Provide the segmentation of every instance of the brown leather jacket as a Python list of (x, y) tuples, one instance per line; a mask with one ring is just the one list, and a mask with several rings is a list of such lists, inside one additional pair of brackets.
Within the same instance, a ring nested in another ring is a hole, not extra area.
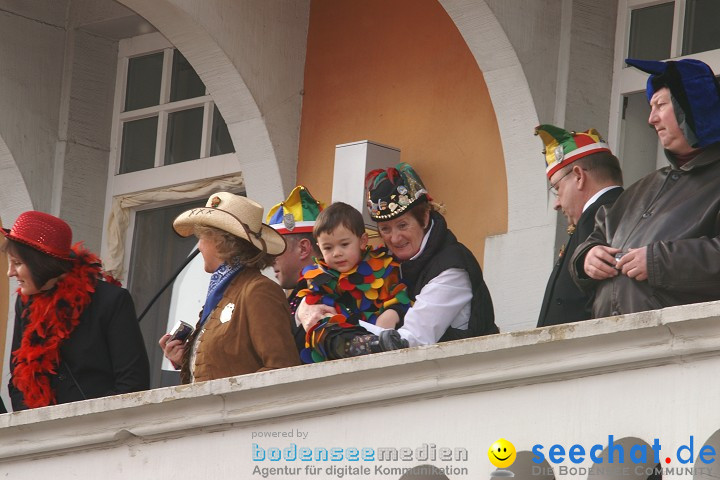
[(186, 355), (181, 374), (184, 383), (204, 381), (286, 367), (300, 365), (300, 360), (291, 331), (289, 307), (283, 291), (279, 285), (261, 274), (257, 269), (247, 268), (237, 274), (225, 291), (221, 300), (209, 316), (199, 336), (197, 330), (186, 346), (189, 354), (195, 341), (199, 341), (194, 361), (194, 379), (189, 375), (191, 355)]
[[(676, 167), (673, 155), (665, 151), (671, 164), (643, 178), (628, 188), (617, 200), (611, 209), (601, 208), (596, 217), (595, 230), (576, 250), (571, 262), (571, 274), (578, 285), (587, 291), (596, 286), (596, 295), (593, 307), (593, 318), (657, 309), (672, 306), (716, 300), (720, 298), (720, 144), (713, 144), (681, 168)], [(607, 245), (625, 250), (647, 246), (648, 281), (637, 281), (622, 274), (602, 281), (591, 280), (585, 273), (583, 266), (586, 253), (595, 245)]]

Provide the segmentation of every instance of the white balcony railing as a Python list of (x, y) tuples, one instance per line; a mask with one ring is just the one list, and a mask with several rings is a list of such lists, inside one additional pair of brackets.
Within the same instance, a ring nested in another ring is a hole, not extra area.
[[(718, 449), (720, 383), (715, 378), (720, 368), (720, 302), (707, 303), (454, 342), (375, 355), (50, 407), (0, 416), (0, 471), (8, 478), (193, 478), (400, 478), (404, 471), (421, 464), (433, 464), (453, 479), (489, 478), (494, 469), (487, 457), (488, 447), (501, 436), (511, 441), (521, 453), (513, 466), (518, 478), (587, 478), (618, 478), (618, 462), (597, 464), (589, 456), (591, 446), (614, 444), (626, 446), (623, 478), (647, 478), (641, 470), (655, 465), (652, 456), (634, 463), (629, 459), (632, 445), (659, 442), (664, 478), (709, 478), (700, 475), (720, 475), (720, 464), (695, 461), (705, 443)], [(678, 460), (678, 449), (693, 440), (692, 460), (686, 464)], [(572, 444), (587, 450), (580, 461), (573, 463), (567, 454)], [(548, 458), (552, 444), (564, 448), (564, 460), (556, 463)], [(541, 465), (533, 464), (531, 450), (539, 445), (547, 461)], [(323, 460), (325, 451), (343, 460)]]

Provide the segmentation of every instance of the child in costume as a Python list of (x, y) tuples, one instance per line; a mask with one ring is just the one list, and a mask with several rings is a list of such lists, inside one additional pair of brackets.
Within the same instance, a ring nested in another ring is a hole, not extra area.
[(360, 325), (361, 321), (377, 325), (383, 328), (394, 329), (411, 304), (404, 284), (400, 282), (398, 264), (384, 247), (373, 250), (368, 246), (368, 239), (362, 214), (351, 206), (341, 202), (336, 202), (321, 212), (316, 221), (313, 233), (325, 261), (316, 259), (316, 264), (303, 270), (303, 277), (307, 282), (308, 288), (297, 293), (308, 304), (325, 304), (335, 309), (338, 314), (326, 317), (309, 329), (306, 335), (306, 347), (300, 354), (305, 364), (407, 347), (395, 330), (385, 330), (381, 337), (370, 334)]

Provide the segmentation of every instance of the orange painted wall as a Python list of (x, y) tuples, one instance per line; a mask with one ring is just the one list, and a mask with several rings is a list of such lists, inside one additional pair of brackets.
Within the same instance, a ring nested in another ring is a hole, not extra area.
[(400, 148), (402, 160), (411, 164), (421, 176), (432, 196), (446, 206), (448, 223), (459, 239), (471, 249), (482, 264), (485, 236), (507, 232), (507, 193), (505, 167), (497, 122), (482, 72), (453, 22), (436, 0), (311, 0), (297, 182), (307, 185), (316, 197), (330, 200), (335, 145), (366, 139)]

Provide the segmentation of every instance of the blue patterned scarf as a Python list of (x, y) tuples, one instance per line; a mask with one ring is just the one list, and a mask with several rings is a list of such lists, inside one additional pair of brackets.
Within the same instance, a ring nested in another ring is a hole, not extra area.
[(197, 326), (197, 330), (201, 327), (222, 298), (224, 292), (236, 274), (243, 270), (244, 264), (239, 264), (232, 267), (224, 262), (212, 275), (210, 281), (207, 295), (201, 318)]

